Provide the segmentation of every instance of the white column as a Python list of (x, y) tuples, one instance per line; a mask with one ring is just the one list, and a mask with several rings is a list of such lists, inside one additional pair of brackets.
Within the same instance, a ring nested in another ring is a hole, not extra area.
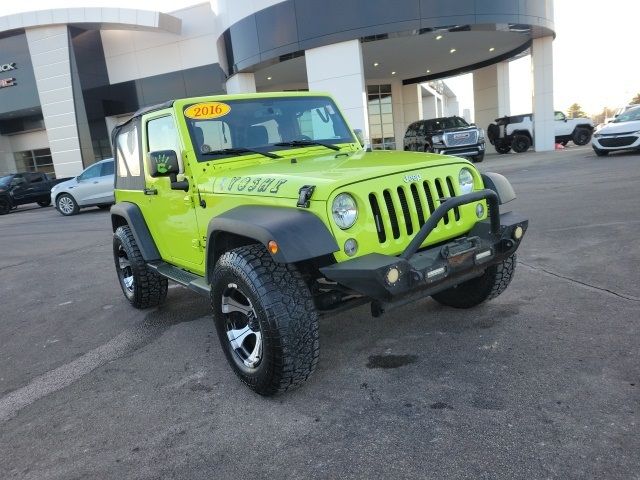
[(369, 138), (368, 120), (364, 70), (360, 40), (352, 40), (307, 50), (305, 54), (309, 91), (329, 92), (336, 100), (352, 129), (361, 129), (367, 142)]
[(11, 144), (8, 137), (0, 135), (0, 175), (16, 172), (16, 166), (12, 148)]
[(552, 46), (553, 38), (549, 36), (533, 40), (531, 56), (532, 60), (533, 92), (534, 134), (534, 150), (539, 151), (550, 151), (555, 149), (554, 104), (553, 91), (553, 51)]
[(502, 62), (477, 70), (473, 74), (475, 117), (475, 123), (480, 127), (485, 129), (498, 118), (510, 114), (509, 68), (508, 62)]
[(237, 73), (227, 79), (226, 84), (226, 88), (227, 94), (254, 93), (256, 92), (255, 74), (251, 73)]
[(401, 133), (403, 135), (409, 125), (414, 122), (423, 119), (422, 88), (419, 84), (412, 84), (410, 85), (404, 85), (402, 89), (402, 96), (404, 120), (404, 127)]
[(69, 42), (67, 29), (66, 25), (26, 29), (26, 35), (32, 60), (37, 87), (55, 171), (57, 177), (73, 176), (79, 174), (83, 168), (71, 79)]

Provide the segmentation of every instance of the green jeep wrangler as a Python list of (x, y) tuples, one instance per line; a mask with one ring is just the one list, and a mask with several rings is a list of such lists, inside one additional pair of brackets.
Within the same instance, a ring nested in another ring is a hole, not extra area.
[(316, 93), (270, 93), (181, 99), (143, 109), (113, 131), (116, 166), (116, 204), (111, 209), (115, 266), (124, 295), (135, 308), (155, 307), (166, 298), (169, 279), (211, 297), (215, 325), (226, 357), (239, 378), (257, 393), (268, 396), (301, 385), (314, 372), (319, 356), (318, 316), (369, 303), (374, 317), (405, 303), (429, 296), (441, 304), (466, 309), (503, 293), (512, 278), (516, 263), (515, 254), (529, 222), (517, 213), (500, 213), (499, 205), (516, 198), (509, 182), (499, 174), (481, 174), (465, 159), (440, 155), (398, 151), (366, 152), (330, 96)]

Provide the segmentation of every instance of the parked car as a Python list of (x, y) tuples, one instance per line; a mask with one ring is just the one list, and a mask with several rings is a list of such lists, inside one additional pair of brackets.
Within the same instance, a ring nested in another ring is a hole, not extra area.
[(51, 178), (47, 174), (38, 172), (21, 172), (2, 176), (0, 178), (0, 215), (8, 214), (12, 210), (24, 204), (36, 203), (42, 207), (48, 207), (51, 203), (50, 196), (50, 192), (55, 185), (68, 179), (66, 178), (56, 180)]
[(594, 135), (592, 141), (592, 146), (595, 152), (599, 156), (607, 156), (611, 151), (630, 150), (640, 150), (640, 105), (630, 109), (619, 115), (612, 121), (598, 130)]
[(77, 214), (81, 208), (96, 206), (103, 209), (109, 208), (114, 202), (114, 160), (110, 158), (96, 163), (85, 169), (80, 175), (65, 182), (59, 184), (51, 190), (50, 200), (62, 215), (68, 216)]
[[(488, 126), (487, 133), (490, 143), (494, 145), (497, 152), (501, 154), (506, 154), (512, 150), (517, 153), (521, 153), (527, 151), (533, 143), (533, 113), (514, 116), (507, 116), (496, 119), (496, 123)], [(555, 142), (564, 145), (571, 141), (580, 146), (588, 144), (591, 139), (594, 128), (592, 120), (587, 118), (567, 118), (561, 111), (556, 111), (554, 119)]]
[(484, 130), (472, 124), (468, 124), (462, 117), (452, 116), (418, 121), (411, 124), (408, 128), (404, 138), (404, 150), (437, 153), (468, 158), (474, 162), (483, 162), (485, 150)]

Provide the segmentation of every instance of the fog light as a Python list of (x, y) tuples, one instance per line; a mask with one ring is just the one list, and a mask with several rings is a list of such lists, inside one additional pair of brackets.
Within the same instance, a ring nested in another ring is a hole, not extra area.
[(427, 278), (431, 279), (432, 278), (439, 276), (445, 273), (446, 273), (446, 267), (441, 267), (427, 272)]
[(349, 257), (353, 256), (357, 253), (358, 247), (357, 241), (355, 239), (351, 238), (347, 240), (346, 241), (344, 245), (344, 251)]
[(482, 218), (484, 215), (484, 206), (481, 204), (477, 204), (476, 207), (476, 212), (477, 218)]
[(400, 272), (398, 268), (396, 267), (391, 267), (387, 272), (386, 276), (386, 280), (389, 285), (393, 285), (394, 284), (398, 281), (400, 276)]
[(524, 231), (522, 227), (521, 226), (517, 226), (514, 230), (513, 234), (513, 238), (516, 240), (520, 240), (522, 237), (524, 233)]

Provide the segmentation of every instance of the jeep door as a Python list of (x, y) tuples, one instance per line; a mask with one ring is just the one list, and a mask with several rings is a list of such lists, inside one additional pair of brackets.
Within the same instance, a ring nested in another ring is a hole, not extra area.
[(555, 126), (555, 137), (564, 136), (570, 136), (573, 132), (573, 124), (568, 121), (564, 113), (560, 112), (555, 112), (554, 118), (555, 120), (554, 124)]
[(146, 202), (141, 207), (149, 228), (160, 251), (163, 258), (177, 265), (198, 270), (203, 263), (204, 254), (199, 241), (196, 215), (193, 199), (193, 181), (189, 191), (171, 189), (171, 180), (168, 176), (151, 177), (148, 164), (149, 152), (168, 150), (175, 151), (180, 163), (180, 176), (186, 172), (182, 153), (184, 149), (178, 133), (174, 117), (166, 111), (145, 116), (143, 120), (143, 153), (145, 161)]

